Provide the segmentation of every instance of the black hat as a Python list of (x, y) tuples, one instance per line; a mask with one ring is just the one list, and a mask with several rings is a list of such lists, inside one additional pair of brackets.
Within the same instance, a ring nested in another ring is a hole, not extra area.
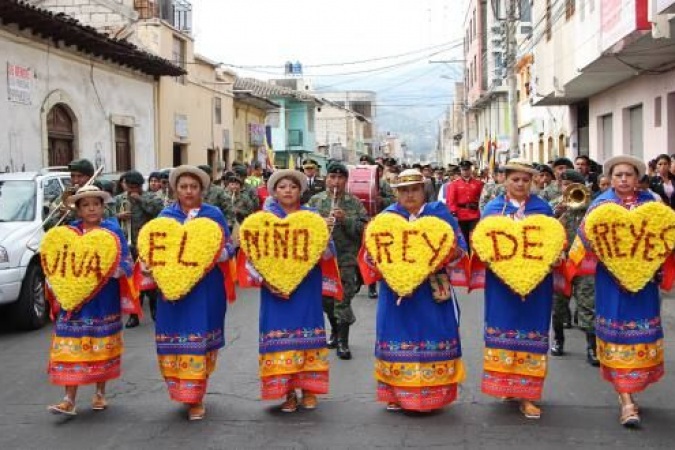
[(472, 162), (468, 160), (463, 160), (459, 162), (459, 167), (463, 169), (471, 168), (473, 166), (473, 162)]
[(545, 164), (539, 164), (537, 168), (540, 173), (544, 173), (544, 172), (549, 174), (552, 176), (554, 176), (553, 170), (549, 165)]
[(90, 177), (94, 174), (95, 170), (93, 164), (89, 160), (85, 159), (77, 159), (72, 161), (68, 165), (68, 170), (71, 172), (78, 172)]
[(232, 174), (225, 178), (225, 182), (227, 183), (236, 182), (240, 184), (241, 185), (243, 185), (243, 182), (241, 178), (236, 175)]
[(383, 160), (385, 166), (395, 166), (396, 164), (396, 159), (391, 157), (387, 158), (385, 158), (384, 161)]
[(561, 179), (563, 180), (570, 181), (576, 183), (585, 183), (585, 180), (582, 174), (575, 170), (570, 169), (566, 169), (561, 175)]
[(240, 164), (236, 164), (238, 165), (233, 165), (232, 169), (235, 174), (240, 177), (245, 178), (247, 175), (247, 168)]
[(160, 172), (160, 179), (162, 180), (166, 180), (168, 181), (170, 175), (171, 169), (165, 169), (161, 171)]
[(197, 167), (206, 173), (210, 176), (211, 176), (212, 170), (211, 166), (209, 165), (204, 164), (202, 165), (198, 165)]
[(150, 180), (154, 178), (160, 180), (161, 178), (161, 172), (157, 171), (152, 171), (148, 176), (148, 180)]
[(327, 168), (327, 174), (339, 174), (343, 175), (346, 177), (350, 176), (347, 168), (343, 163), (335, 161), (330, 163)]
[(143, 175), (139, 172), (135, 170), (131, 170), (123, 174), (124, 181), (127, 185), (138, 186), (142, 186), (145, 182)]
[(560, 157), (556, 159), (555, 159), (552, 164), (553, 168), (563, 165), (570, 169), (574, 169), (574, 165), (571, 160), (565, 157)]

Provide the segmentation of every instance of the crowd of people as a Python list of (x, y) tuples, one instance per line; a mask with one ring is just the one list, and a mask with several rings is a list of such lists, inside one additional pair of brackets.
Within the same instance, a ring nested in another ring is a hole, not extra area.
[[(365, 283), (371, 298), (377, 298), (375, 365), (378, 398), (391, 410), (431, 411), (453, 402), (464, 376), (456, 292), (438, 297), (438, 282), (461, 260), (471, 255), (471, 232), (483, 218), (499, 215), (519, 220), (535, 214), (559, 218), (571, 243), (580, 233), (582, 222), (591, 209), (610, 201), (630, 209), (648, 201), (661, 201), (675, 208), (675, 158), (663, 154), (648, 164), (629, 156), (612, 157), (600, 166), (582, 154), (573, 161), (563, 157), (539, 166), (517, 157), (490, 170), (477, 170), (470, 160), (446, 168), (399, 164), (394, 159), (363, 157), (359, 163), (378, 167), (378, 212), (395, 214), (411, 222), (430, 215), (445, 222), (455, 230), (454, 254), (403, 303), (385, 280), (366, 280), (358, 266), (362, 237), (370, 217), (361, 200), (348, 192), (349, 167), (339, 161), (330, 161), (322, 177), (316, 160), (304, 160), (302, 170), (263, 170), (259, 164), (238, 164), (214, 181), (211, 166), (185, 166), (151, 173), (146, 181), (138, 171), (127, 172), (119, 179), (119, 192), (113, 197), (111, 185), (85, 186), (67, 200), (65, 222), (82, 231), (103, 227), (118, 235), (123, 242), (119, 268), (100, 291), (78, 311), (57, 313), (50, 355), (49, 380), (65, 388), (65, 400), (48, 408), (54, 413), (74, 415), (77, 387), (96, 383), (92, 409), (106, 409), (105, 383), (119, 376), (123, 348), (120, 279), (128, 276), (138, 256), (138, 237), (142, 226), (159, 216), (182, 223), (201, 217), (219, 224), (226, 238), (218, 262), (236, 258), (240, 224), (256, 211), (265, 210), (281, 218), (302, 210), (320, 214), (331, 229), (331, 239), (321, 259), (335, 258), (343, 293), (341, 302), (321, 290), (325, 266), (319, 261), (289, 298), (271, 288), (253, 266), (247, 263), (248, 276), (261, 287), (259, 366), (262, 399), (284, 399), (280, 407), (283, 412), (317, 408), (318, 396), (329, 391), (329, 351), (334, 348), (340, 360), (352, 359), (349, 330), (357, 321), (350, 302)], [(660, 320), (660, 293), (656, 280), (636, 294), (628, 294), (600, 263), (595, 274), (574, 277), (570, 296), (555, 292), (550, 274), (526, 298), (518, 295), (488, 269), (485, 282), (484, 362), (481, 389), (487, 395), (518, 402), (524, 417), (538, 420), (548, 354), (561, 358), (565, 353), (565, 330), (575, 324), (587, 335), (587, 360), (619, 394), (621, 425), (634, 426), (641, 422), (634, 395), (663, 377), (663, 332)], [(190, 421), (205, 417), (204, 395), (224, 339), (228, 272), (216, 264), (179, 302), (168, 302), (157, 288), (144, 291), (154, 320), (158, 363), (172, 400), (186, 404)], [(79, 159), (69, 165), (73, 185), (84, 186), (95, 171), (90, 161)], [(652, 357), (636, 356), (616, 365), (616, 355), (639, 346)], [(571, 203), (571, 187), (588, 196)], [(130, 314), (125, 327), (139, 326), (138, 315)], [(83, 352), (83, 342), (98, 341)], [(45, 227), (56, 225), (59, 215)], [(628, 323), (643, 324), (637, 330)]]

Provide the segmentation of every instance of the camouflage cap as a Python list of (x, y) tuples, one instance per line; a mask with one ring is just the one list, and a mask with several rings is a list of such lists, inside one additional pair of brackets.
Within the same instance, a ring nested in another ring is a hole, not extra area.
[(91, 177), (95, 171), (94, 166), (89, 160), (81, 158), (83, 159), (78, 159), (71, 161), (68, 165), (68, 170), (71, 172), (78, 172)]
[(570, 169), (566, 169), (561, 175), (561, 179), (566, 181), (570, 181), (574, 183), (585, 183), (585, 179), (581, 173), (575, 170)]
[(343, 175), (347, 178), (349, 176), (349, 172), (347, 168), (342, 162), (334, 161), (327, 166), (327, 174), (339, 174)]

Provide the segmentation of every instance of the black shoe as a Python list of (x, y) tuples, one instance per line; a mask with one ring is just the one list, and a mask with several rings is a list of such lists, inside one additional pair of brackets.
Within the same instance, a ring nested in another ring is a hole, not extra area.
[(125, 325), (125, 328), (133, 328), (139, 326), (140, 322), (137, 314), (131, 314), (128, 319), (128, 320)]
[(338, 347), (338, 338), (336, 329), (333, 328), (327, 341), (327, 348), (332, 349), (334, 349)]
[(341, 324), (338, 329), (337, 355), (340, 359), (345, 360), (351, 360), (352, 358), (351, 352), (349, 348), (349, 325)]
[(596, 347), (597, 349), (597, 342), (596, 335), (592, 333), (586, 333), (587, 341), (587, 361), (590, 365), (597, 368), (600, 364), (597, 354)]
[(375, 283), (372, 284), (367, 287), (369, 288), (368, 293), (368, 298), (372, 299), (376, 299), (378, 297), (377, 288)]
[(559, 340), (555, 340), (552, 345), (550, 351), (551, 355), (554, 356), (563, 356), (564, 352), (564, 341)]

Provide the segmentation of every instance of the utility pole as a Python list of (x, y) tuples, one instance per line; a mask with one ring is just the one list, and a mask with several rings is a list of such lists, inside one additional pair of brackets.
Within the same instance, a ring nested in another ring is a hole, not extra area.
[(510, 115), (511, 128), (509, 153), (511, 158), (520, 156), (519, 141), (518, 116), (517, 81), (517, 42), (516, 38), (519, 21), (519, 11), (517, 5), (517, 0), (508, 0), (506, 31), (506, 61), (508, 85), (508, 100)]

